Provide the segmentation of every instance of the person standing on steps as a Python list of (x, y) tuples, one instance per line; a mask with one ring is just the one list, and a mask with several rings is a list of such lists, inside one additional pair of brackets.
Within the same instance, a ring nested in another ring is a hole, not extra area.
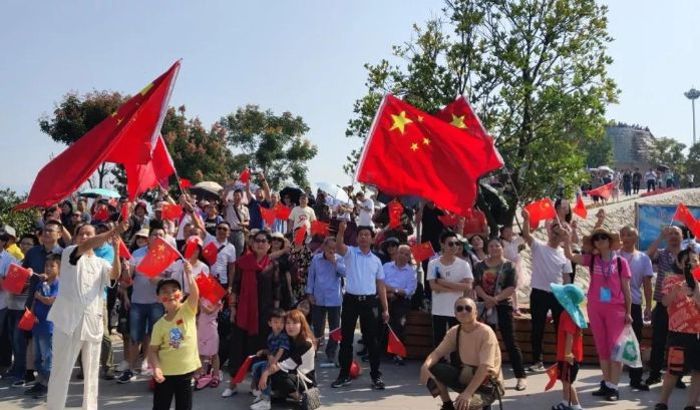
[(335, 381), (331, 385), (332, 389), (349, 385), (351, 381), (349, 374), (352, 360), (352, 347), (356, 324), (359, 317), (363, 339), (369, 355), (372, 383), (372, 388), (376, 390), (383, 390), (385, 386), (379, 369), (381, 353), (378, 342), (378, 332), (379, 309), (381, 309), (381, 321), (388, 322), (389, 316), (384, 279), (383, 267), (380, 260), (370, 249), (375, 235), (371, 227), (363, 226), (358, 226), (357, 231), (358, 247), (346, 246), (344, 242), (344, 238), (347, 222), (343, 221), (339, 224), (336, 240), (336, 251), (344, 260), (346, 269), (345, 278), (345, 292), (343, 299), (341, 314), (341, 328), (342, 338), (339, 354), (340, 373)]

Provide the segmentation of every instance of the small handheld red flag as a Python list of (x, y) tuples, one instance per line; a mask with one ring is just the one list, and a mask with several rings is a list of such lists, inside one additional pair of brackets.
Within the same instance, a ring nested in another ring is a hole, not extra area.
[(334, 341), (337, 342), (341, 342), (342, 340), (342, 334), (341, 327), (339, 327), (335, 329), (330, 331), (329, 334), (329, 338)]
[(603, 198), (607, 200), (611, 197), (614, 189), (614, 182), (609, 182), (611, 183), (606, 184), (594, 189), (588, 191), (589, 196), (598, 196)]
[(181, 256), (179, 252), (166, 241), (159, 237), (150, 245), (146, 255), (136, 268), (140, 272), (149, 277), (154, 277), (160, 274), (169, 266)]
[(107, 221), (109, 218), (109, 211), (107, 205), (101, 204), (95, 209), (95, 212), (93, 216), (93, 220), (101, 222)]
[(118, 239), (119, 242), (118, 249), (118, 257), (126, 259), (131, 259), (132, 256), (127, 247), (121, 238)]
[(204, 245), (200, 237), (195, 235), (192, 235), (187, 239), (185, 247), (184, 254), (185, 259), (190, 259), (199, 246)]
[(180, 178), (179, 180), (180, 186), (182, 189), (188, 189), (192, 187), (192, 184), (190, 180), (184, 178)]
[(465, 235), (478, 234), (482, 234), (486, 229), (487, 223), (485, 214), (478, 209), (474, 208), (465, 213), (464, 220), (463, 230), (462, 234)]
[(274, 209), (277, 219), (284, 220), (288, 220), (291, 213), (291, 209), (283, 205), (279, 204), (277, 204)]
[(695, 279), (695, 280), (700, 281), (700, 266), (693, 269), (692, 274)]
[(587, 218), (587, 210), (582, 197), (581, 195), (577, 195), (577, 199), (576, 204), (572, 211), (575, 214), (584, 219)]
[(274, 223), (276, 218), (276, 214), (274, 210), (260, 206), (259, 207), (262, 218), (267, 226), (272, 226)]
[(249, 355), (241, 365), (238, 370), (234, 376), (231, 380), (231, 384), (240, 384), (245, 378), (246, 374), (252, 365), (253, 359), (257, 356), (253, 355)]
[(388, 332), (389, 332), (388, 337), (387, 349), (387, 353), (396, 355), (403, 358), (407, 357), (407, 352), (404, 345), (397, 336), (391, 327), (389, 327)]
[(246, 167), (241, 173), (239, 178), (241, 182), (245, 184), (249, 182), (251, 174), (250, 175), (250, 170)]
[(695, 221), (694, 217), (690, 211), (687, 206), (682, 203), (679, 203), (673, 217), (673, 220), (683, 223), (686, 227), (690, 228), (694, 225)]
[(182, 207), (176, 204), (164, 203), (162, 209), (162, 218), (165, 220), (177, 220), (183, 215), (183, 211)]
[(401, 217), (403, 213), (404, 209), (401, 203), (397, 200), (393, 200), (387, 205), (388, 209), (389, 217), (389, 228), (395, 229), (401, 226)]
[(294, 236), (294, 243), (299, 246), (303, 244), (306, 238), (307, 230), (307, 229), (306, 225), (302, 225), (302, 226), (296, 229)]
[(205, 246), (202, 251), (202, 255), (205, 260), (209, 265), (213, 265), (216, 261), (218, 256), (218, 248), (214, 242), (212, 241)]
[(31, 331), (35, 324), (36, 320), (36, 316), (29, 310), (25, 306), (25, 311), (20, 320), (18, 324), (18, 328), (25, 331)]
[(554, 364), (554, 365), (546, 369), (546, 372), (549, 378), (549, 379), (545, 387), (545, 391), (549, 390), (555, 385), (558, 378), (559, 377), (558, 368), (557, 364)]
[(450, 228), (454, 227), (458, 224), (459, 220), (459, 216), (452, 214), (445, 214), (447, 215), (442, 215), (438, 216), (439, 221), (443, 224), (443, 226)]
[(226, 294), (226, 290), (222, 287), (218, 280), (209, 275), (204, 274), (200, 274), (195, 278), (200, 294), (200, 296), (214, 304), (219, 303)]
[(536, 229), (541, 221), (545, 221), (547, 220), (556, 218), (556, 213), (554, 205), (550, 198), (546, 198), (527, 204), (524, 208), (529, 214), (530, 225), (531, 229)]
[(327, 236), (329, 232), (329, 225), (330, 224), (316, 220), (312, 222), (311, 223), (311, 234), (314, 235)]
[(432, 246), (431, 242), (427, 241), (420, 244), (411, 245), (411, 251), (414, 258), (417, 262), (421, 262), (429, 258), (435, 254), (434, 250)]
[(9, 265), (5, 278), (3, 282), (3, 289), (8, 292), (14, 294), (21, 294), (23, 289), (27, 284), (28, 280), (31, 275), (31, 270), (20, 266), (13, 263)]

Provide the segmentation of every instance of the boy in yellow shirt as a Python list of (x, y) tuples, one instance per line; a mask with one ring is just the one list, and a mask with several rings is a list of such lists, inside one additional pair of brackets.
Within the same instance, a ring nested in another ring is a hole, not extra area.
[(156, 382), (153, 401), (153, 410), (168, 410), (174, 396), (177, 410), (188, 410), (192, 408), (192, 390), (191, 380), (194, 372), (201, 367), (198, 350), (197, 338), (196, 315), (199, 297), (199, 291), (196, 283), (192, 275), (192, 268), (189, 262), (184, 261), (185, 278), (190, 292), (186, 301), (182, 302), (182, 290), (178, 281), (174, 279), (164, 279), (158, 283), (156, 292), (165, 309), (165, 315), (155, 323), (152, 333), (148, 355), (150, 364), (154, 371), (154, 378)]

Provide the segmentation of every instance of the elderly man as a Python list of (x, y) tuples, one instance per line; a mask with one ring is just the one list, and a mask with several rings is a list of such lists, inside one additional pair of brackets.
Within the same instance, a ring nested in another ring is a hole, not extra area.
[[(397, 337), (403, 341), (406, 316), (411, 307), (411, 298), (415, 291), (417, 286), (417, 277), (416, 270), (410, 263), (412, 253), (410, 247), (404, 244), (399, 246), (395, 257), (395, 261), (386, 263), (383, 266), (385, 278), (385, 285), (389, 307), (389, 324), (392, 330), (396, 333)], [(403, 357), (395, 356), (393, 361), (398, 365), (404, 365)]]
[(248, 228), (250, 223), (250, 217), (248, 208), (242, 203), (243, 193), (242, 189), (237, 189), (233, 190), (233, 200), (228, 199), (228, 195), (233, 187), (226, 187), (222, 194), (222, 201), (225, 205), (224, 219), (229, 223), (231, 230), (229, 240), (234, 246), (236, 250), (236, 256), (240, 257), (245, 248), (245, 232)]
[[(459, 324), (450, 329), (438, 347), (428, 355), (420, 371), (420, 383), (427, 385), (434, 397), (440, 396), (443, 403), (440, 410), (465, 410), (476, 408), (490, 409), (490, 404), (504, 393), (501, 370), (501, 354), (497, 338), (490, 326), (477, 321), (477, 309), (474, 300), (461, 296), (453, 305)], [(460, 393), (453, 404), (448, 388)], [(451, 358), (450, 363), (440, 362), (447, 354)]]
[[(336, 237), (326, 237), (322, 246), (322, 252), (315, 255), (312, 260), (308, 272), (308, 277), (305, 291), (312, 306), (311, 309), (314, 335), (318, 340), (323, 341), (326, 318), (328, 318), (329, 330), (337, 329), (340, 324), (340, 315), (342, 300), (342, 278), (345, 274), (345, 265), (342, 257), (335, 252), (336, 246)], [(329, 338), (325, 350), (327, 362), (334, 363), (338, 342)]]
[(558, 322), (563, 308), (552, 293), (550, 287), (551, 283), (563, 284), (571, 282), (572, 264), (565, 256), (564, 252), (560, 245), (569, 234), (557, 221), (548, 227), (548, 239), (546, 243), (536, 239), (531, 235), (529, 221), (529, 213), (523, 209), (522, 215), (524, 220), (523, 224), (522, 235), (532, 252), (532, 270), (530, 302), (532, 319), (532, 333), (531, 337), (533, 364), (528, 370), (533, 371), (544, 371), (542, 352), (542, 346), (547, 314), (550, 310), (554, 321), (555, 329), (558, 328)]
[[(58, 353), (53, 357), (53, 366), (48, 386), (48, 408), (52, 410), (65, 408), (71, 370), (81, 349), (84, 368), (84, 384), (83, 409), (97, 409), (99, 356), (103, 334), (104, 288), (119, 276), (121, 269), (120, 260), (116, 259), (112, 265), (95, 255), (93, 249), (98, 248), (111, 238), (122, 234), (128, 229), (128, 222), (124, 221), (117, 227), (99, 235), (95, 235), (95, 227), (85, 224), (76, 231), (76, 245), (66, 248), (62, 255), (61, 266), (61, 288), (46, 319), (54, 323), (53, 350)], [(113, 246), (118, 248), (118, 241), (114, 240)]]

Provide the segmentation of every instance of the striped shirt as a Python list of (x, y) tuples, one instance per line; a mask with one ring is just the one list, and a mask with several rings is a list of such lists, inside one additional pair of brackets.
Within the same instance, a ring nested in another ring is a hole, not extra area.
[(673, 271), (673, 267), (676, 257), (670, 250), (664, 249), (660, 249), (652, 259), (657, 273), (653, 294), (653, 300), (660, 303), (663, 296), (663, 284), (666, 274)]

